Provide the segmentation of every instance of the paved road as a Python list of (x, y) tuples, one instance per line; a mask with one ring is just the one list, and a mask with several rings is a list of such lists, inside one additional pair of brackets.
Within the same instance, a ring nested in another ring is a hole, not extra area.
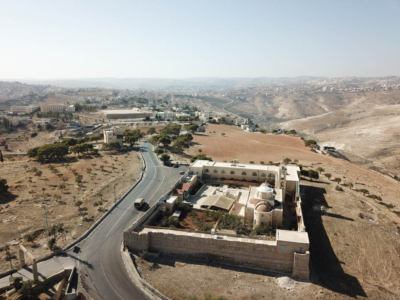
[(127, 299), (147, 299), (145, 295), (134, 285), (129, 276), (123, 263), (120, 251), (120, 247), (123, 240), (123, 231), (133, 223), (140, 215), (144, 213), (135, 209), (133, 203), (138, 197), (142, 197), (151, 205), (160, 199), (180, 176), (178, 171), (187, 170), (187, 167), (181, 166), (178, 168), (166, 167), (162, 166), (152, 151), (152, 146), (147, 143), (142, 144), (143, 155), (147, 165), (146, 171), (141, 182), (86, 240), (79, 245), (82, 251), (78, 254), (68, 251), (71, 257), (75, 257), (80, 268), (85, 275), (85, 282), (89, 289), (89, 295), (94, 299), (120, 300)]

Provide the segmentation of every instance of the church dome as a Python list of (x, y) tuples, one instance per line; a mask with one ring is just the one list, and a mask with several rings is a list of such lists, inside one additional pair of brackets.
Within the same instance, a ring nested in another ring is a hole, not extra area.
[(257, 188), (257, 191), (263, 193), (272, 193), (273, 191), (273, 189), (267, 186), (261, 186)]
[(255, 210), (259, 212), (270, 212), (272, 209), (271, 205), (269, 203), (261, 202), (257, 204)]

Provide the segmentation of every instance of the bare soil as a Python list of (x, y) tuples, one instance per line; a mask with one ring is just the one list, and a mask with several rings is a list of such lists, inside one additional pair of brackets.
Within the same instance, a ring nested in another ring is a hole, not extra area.
[[(66, 234), (56, 233), (56, 247), (63, 248), (81, 235), (114, 204), (114, 187), (117, 200), (135, 183), (141, 173), (142, 161), (139, 152), (134, 151), (123, 154), (111, 154), (102, 151), (100, 157), (84, 157), (70, 156), (64, 161), (51, 163), (58, 171), (52, 174), (48, 163), (41, 164), (24, 156), (10, 158), (5, 156), (5, 161), (0, 166), (1, 177), (6, 179), (10, 188), (11, 196), (0, 198), (0, 248), (7, 244), (11, 244), (11, 253), (15, 254), (18, 248), (18, 243), (22, 242), (37, 259), (52, 253), (46, 248), (47, 240), (44, 233), (45, 229), (45, 223), (42, 206), (46, 207), (48, 223), (51, 229), (54, 225), (63, 224)], [(9, 262), (5, 260), (5, 251), (0, 253), (0, 273), (10, 268)], [(74, 172), (83, 176), (81, 187), (75, 180)], [(34, 242), (28, 242), (26, 238), (28, 234), (34, 238)], [(36, 176), (34, 168), (42, 172), (41, 176)], [(65, 181), (65, 190), (58, 187)], [(82, 200), (82, 205), (78, 208), (75, 204)], [(13, 266), (18, 267), (17, 261), (13, 259)]]
[[(324, 170), (317, 181), (310, 181), (303, 177), (301, 183), (304, 216), (310, 240), (311, 259), (310, 263), (311, 277), (310, 282), (292, 281), (280, 275), (269, 273), (261, 273), (251, 270), (190, 260), (180, 257), (166, 257), (161, 255), (155, 266), (152, 261), (138, 260), (138, 264), (145, 279), (161, 292), (173, 299), (188, 299), (194, 296), (202, 299), (209, 294), (216, 296), (220, 295), (228, 299), (349, 299), (353, 298), (400, 299), (400, 287), (398, 283), (400, 279), (400, 183), (390, 178), (373, 171), (346, 161), (314, 153), (303, 146), (303, 142), (299, 138), (281, 135), (277, 136), (243, 132), (232, 126), (210, 125), (206, 132), (217, 132), (210, 134), (194, 135), (195, 145), (187, 151), (190, 155), (199, 153), (196, 149), (202, 149), (204, 154), (212, 157), (214, 161), (230, 160), (237, 158), (240, 162), (281, 161), (283, 156), (298, 159), (305, 169), (316, 169), (321, 166)], [(354, 190), (365, 189), (371, 194), (382, 197), (382, 201), (375, 200)], [(336, 189), (335, 178), (340, 178), (342, 191)], [(328, 179), (324, 173), (332, 174), (332, 178)], [(348, 187), (351, 182), (354, 188)], [(227, 134), (223, 138), (221, 132)]]

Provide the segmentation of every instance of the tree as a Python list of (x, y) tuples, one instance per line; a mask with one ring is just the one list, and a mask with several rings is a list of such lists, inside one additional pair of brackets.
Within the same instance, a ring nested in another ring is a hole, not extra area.
[(125, 138), (125, 142), (131, 143), (130, 144), (130, 146), (133, 147), (133, 146), (138, 140), (136, 136), (126, 136)]
[(189, 148), (189, 145), (187, 141), (183, 138), (177, 138), (172, 146), (173, 149), (178, 152), (183, 152), (183, 149), (188, 148)]
[(67, 138), (65, 139), (61, 142), (69, 146), (73, 146), (77, 144), (77, 140), (73, 138)]
[(109, 143), (104, 143), (102, 147), (103, 150), (107, 150), (110, 151), (110, 152), (115, 150), (115, 151), (120, 149), (121, 148), (121, 144), (120, 146), (119, 142), (113, 142)]
[(334, 181), (336, 181), (338, 184), (339, 185), (341, 181), (341, 178), (335, 178)]
[(37, 153), (40, 147), (36, 147), (29, 149), (27, 152), (28, 157), (31, 158), (35, 158), (37, 157)]
[(7, 180), (5, 179), (1, 179), (0, 177), (0, 196), (2, 196), (6, 194), (7, 193), (8, 193), (9, 186), (7, 184)]
[(321, 171), (322, 172), (326, 171), (321, 167), (319, 167), (316, 169), (321, 175)]
[(166, 124), (168, 125), (164, 128), (160, 130), (160, 133), (165, 135), (169, 134), (174, 135), (179, 135), (181, 129), (181, 125), (172, 123), (168, 124)]
[(222, 136), (225, 136), (225, 133), (221, 133)]
[(160, 157), (160, 159), (164, 164), (170, 160), (170, 156), (169, 155), (164, 153), (164, 155), (163, 153)]
[(317, 145), (317, 142), (314, 140), (305, 140), (304, 142), (306, 147), (312, 147)]
[(351, 190), (353, 187), (353, 183), (349, 182), (348, 185)]
[(183, 126), (186, 128), (184, 129), (186, 129), (192, 133), (196, 132), (198, 130), (199, 126), (196, 124), (191, 124)]
[(212, 158), (208, 157), (204, 154), (201, 154), (191, 157), (191, 160), (189, 161), (193, 162), (197, 160), (207, 160), (212, 161)]
[(220, 120), (221, 123), (224, 124), (226, 123), (226, 118), (225, 117), (221, 117)]
[(284, 158), (283, 162), (286, 164), (289, 164), (291, 161), (291, 159), (289, 158)]
[(159, 143), (163, 144), (164, 148), (170, 144), (171, 144), (171, 140), (169, 136), (165, 135), (163, 135), (159, 137), (158, 142)]
[(317, 171), (310, 169), (308, 171), (307, 169), (308, 175), (308, 176), (310, 179), (310, 180), (314, 179), (318, 179), (319, 177), (319, 175)]
[(42, 190), (43, 195), (44, 193), (46, 190), (47, 189), (43, 187)]
[(80, 206), (84, 203), (82, 201), (78, 200), (79, 201), (75, 202), (75, 206), (77, 206), (80, 211)]
[(264, 134), (266, 133), (266, 130), (264, 129), (259, 129), (259, 133), (260, 132)]
[(332, 175), (329, 173), (325, 173), (324, 175), (329, 179), (330, 179)]
[(157, 156), (157, 157), (165, 152), (164, 151), (164, 150), (158, 148), (153, 151)]
[(198, 149), (198, 152), (201, 153), (202, 153), (202, 149)]
[(147, 135), (152, 135), (156, 133), (156, 129), (154, 127), (150, 127), (147, 132)]
[(36, 158), (39, 160), (45, 160), (43, 159), (51, 160), (54, 158), (61, 159), (65, 157), (68, 153), (68, 146), (64, 144), (60, 143), (61, 144), (47, 144), (43, 145), (37, 150), (37, 154)]
[(13, 269), (12, 262), (12, 256), (10, 252), (10, 247), (9, 245), (6, 245), (5, 244), (4, 249), (6, 252), (6, 259), (10, 261), (10, 268)]

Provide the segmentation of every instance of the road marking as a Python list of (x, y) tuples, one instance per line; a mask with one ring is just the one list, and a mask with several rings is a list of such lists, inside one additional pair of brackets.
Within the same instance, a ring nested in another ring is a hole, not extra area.
[[(121, 220), (127, 212), (131, 209), (132, 205), (134, 205), (134, 201), (122, 215), (119, 219), (110, 230), (107, 234), (106, 237), (107, 238), (110, 233), (111, 233), (114, 228)], [(139, 196), (138, 198), (140, 198), (140, 197), (151, 185), (149, 184), (143, 191)], [(157, 172), (155, 172), (152, 180), (155, 180), (155, 178), (157, 174)], [(161, 184), (160, 185), (161, 187)]]
[(120, 299), (124, 300), (123, 296), (122, 298), (121, 296), (114, 288), (108, 279), (104, 271), (104, 269), (103, 265), (101, 261), (101, 250), (100, 252), (100, 263), (102, 270), (103, 275), (109, 285), (115, 293)]

